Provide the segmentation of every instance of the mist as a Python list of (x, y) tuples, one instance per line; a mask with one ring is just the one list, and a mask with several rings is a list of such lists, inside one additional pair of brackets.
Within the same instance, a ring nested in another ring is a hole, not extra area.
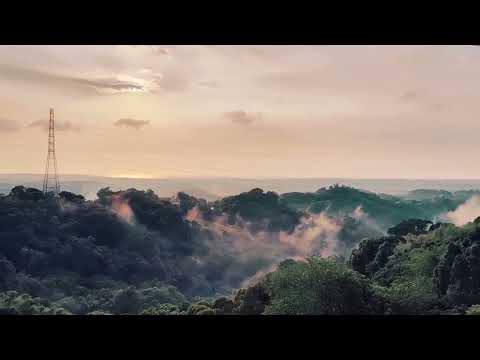
[(122, 219), (128, 223), (132, 225), (135, 223), (135, 217), (133, 212), (128, 202), (121, 197), (121, 195), (116, 195), (112, 197), (112, 199), (111, 210), (118, 216)]
[(470, 198), (464, 203), (456, 208), (454, 211), (448, 212), (440, 216), (438, 220), (450, 222), (458, 226), (464, 225), (474, 220), (480, 216), (480, 196), (476, 195)]
[(192, 257), (200, 269), (207, 268), (220, 258), (228, 260), (220, 271), (218, 283), (228, 287), (244, 286), (254, 282), (263, 275), (274, 270), (278, 264), (287, 259), (303, 260), (311, 256), (329, 257), (334, 256), (348, 256), (352, 249), (362, 238), (356, 239), (354, 244), (349, 244), (342, 241), (341, 233), (345, 228), (347, 219), (355, 221), (358, 227), (367, 227), (372, 234), (380, 234), (384, 232), (359, 206), (352, 213), (342, 216), (332, 216), (324, 212), (317, 214), (306, 214), (292, 232), (258, 230), (258, 224), (253, 224), (237, 216), (233, 225), (225, 214), (206, 220), (199, 208), (195, 206), (186, 214), (185, 219), (200, 226), (202, 230), (200, 234), (201, 241), (207, 245), (207, 252), (201, 255), (196, 254)]

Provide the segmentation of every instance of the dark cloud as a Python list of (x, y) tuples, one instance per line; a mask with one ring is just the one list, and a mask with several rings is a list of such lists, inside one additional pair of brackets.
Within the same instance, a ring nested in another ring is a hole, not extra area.
[(142, 120), (137, 120), (129, 118), (118, 119), (114, 124), (114, 125), (120, 127), (122, 126), (129, 127), (137, 129), (137, 130), (146, 125), (150, 124), (150, 121)]
[(233, 123), (243, 125), (249, 125), (251, 124), (259, 118), (260, 114), (247, 113), (246, 111), (242, 110), (235, 110), (237, 111), (232, 111), (224, 113), (224, 116), (228, 119)]
[[(186, 76), (184, 70), (175, 69), (171, 69), (160, 75), (148, 75), (137, 81), (133, 80), (126, 80), (110, 77), (102, 77), (94, 78), (70, 76), (52, 73), (41, 70), (5, 65), (0, 65), (0, 79), (8, 79), (18, 81), (27, 81), (41, 84), (52, 85), (65, 88), (67, 87), (73, 90), (103, 94), (115, 94), (127, 92), (143, 92), (156, 93), (160, 90), (170, 92), (181, 92), (187, 90), (192, 84), (190, 78)], [(206, 87), (215, 87), (217, 83), (205, 81), (200, 84)]]
[(18, 123), (12, 120), (1, 118), (0, 119), (0, 132), (11, 132), (19, 130), (20, 127), (19, 127)]
[[(55, 120), (55, 130), (60, 131), (77, 131), (80, 129), (79, 128), (69, 121), (62, 122), (62, 121)], [(28, 127), (35, 128), (35, 127), (40, 128), (45, 131), (49, 131), (49, 120), (47, 119), (42, 119), (31, 122), (28, 126)]]
[(147, 89), (141, 84), (131, 81), (127, 81), (110, 78), (85, 78), (62, 75), (35, 69), (24, 68), (4, 65), (0, 65), (0, 77), (15, 80), (33, 81), (39, 83), (55, 84), (61, 86), (66, 86), (80, 88), (87, 88), (100, 92), (116, 93), (132, 91), (146, 91)]
[(84, 85), (92, 87), (97, 90), (101, 91), (104, 90), (116, 92), (129, 91), (143, 91), (147, 90), (143, 86), (133, 82), (117, 80), (117, 79), (106, 78), (100, 79), (89, 79), (71, 78), (71, 80)]

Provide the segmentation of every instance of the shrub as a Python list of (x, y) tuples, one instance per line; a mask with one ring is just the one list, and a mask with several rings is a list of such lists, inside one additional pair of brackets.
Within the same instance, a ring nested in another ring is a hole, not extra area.
[(115, 314), (135, 314), (139, 312), (140, 306), (140, 298), (138, 293), (133, 287), (129, 287), (124, 290), (120, 290), (115, 296), (113, 300), (113, 309)]
[(182, 313), (178, 306), (171, 304), (163, 304), (155, 307), (151, 307), (141, 312), (141, 315), (178, 315)]
[(480, 315), (480, 304), (476, 304), (469, 307), (466, 312), (466, 315)]
[(280, 268), (269, 276), (268, 285), (271, 291), (271, 305), (267, 306), (266, 314), (317, 314), (321, 315), (338, 314), (364, 314), (380, 311), (373, 308), (376, 301), (375, 296), (368, 279), (362, 275), (351, 270), (344, 264), (335, 259), (326, 259), (314, 257), (309, 259), (289, 264)]

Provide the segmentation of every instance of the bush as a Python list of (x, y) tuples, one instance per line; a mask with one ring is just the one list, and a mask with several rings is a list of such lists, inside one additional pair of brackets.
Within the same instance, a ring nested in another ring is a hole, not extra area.
[(427, 233), (433, 224), (434, 223), (428, 220), (418, 219), (409, 219), (401, 222), (393, 227), (389, 228), (387, 232), (389, 235), (400, 236), (405, 236), (409, 234), (418, 235)]
[(129, 287), (124, 290), (120, 290), (115, 296), (113, 300), (113, 310), (115, 314), (135, 314), (139, 312), (140, 306), (140, 298), (138, 293), (133, 287)]
[(314, 257), (303, 261), (288, 264), (279, 268), (269, 276), (268, 283), (271, 293), (271, 305), (267, 306), (266, 314), (316, 314), (320, 315), (341, 314), (365, 314), (379, 312), (380, 310), (374, 308), (377, 300), (370, 282), (362, 275), (351, 270), (344, 264), (335, 259), (326, 259)]
[(466, 312), (466, 315), (480, 315), (480, 304), (476, 304), (469, 307)]
[(202, 304), (197, 304), (199, 303), (190, 305), (187, 311), (187, 315), (199, 315), (199, 313), (210, 310), (212, 310), (208, 305)]
[(141, 312), (141, 315), (178, 315), (182, 313), (178, 306), (171, 304), (163, 304), (155, 307), (151, 307)]
[(239, 290), (236, 295), (233, 302), (233, 312), (237, 314), (254, 315), (259, 315), (264, 313), (266, 306), (270, 304), (271, 297), (270, 299), (269, 289), (266, 287), (264, 282), (259, 282), (256, 284), (248, 287), (248, 288)]
[(65, 310), (69, 312), (69, 313), (78, 314), (83, 314), (87, 312), (88, 310), (88, 303), (87, 305), (83, 298), (79, 297), (66, 297), (54, 303), (55, 307), (57, 307)]
[(154, 287), (140, 290), (139, 293), (143, 309), (144, 308), (154, 307), (161, 304), (170, 303), (170, 304), (179, 305), (187, 301), (185, 297), (176, 287), (172, 286), (165, 286), (158, 288), (159, 287)]

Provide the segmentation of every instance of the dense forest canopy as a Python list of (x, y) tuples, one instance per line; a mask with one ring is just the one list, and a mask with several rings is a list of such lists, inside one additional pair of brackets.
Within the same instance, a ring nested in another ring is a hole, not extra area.
[(214, 201), (199, 199), (182, 192), (172, 199), (161, 199), (152, 191), (100, 189), (95, 201), (87, 201), (83, 196), (64, 191), (56, 198), (36, 189), (17, 186), (7, 195), (0, 196), (0, 312), (10, 314), (319, 314), (475, 313), (480, 303), (480, 233), (478, 220), (460, 227), (438, 219), (461, 206), (473, 196), (475, 192), (415, 191), (402, 198), (368, 192), (348, 187), (335, 185), (312, 193), (278, 193), (258, 189)]

